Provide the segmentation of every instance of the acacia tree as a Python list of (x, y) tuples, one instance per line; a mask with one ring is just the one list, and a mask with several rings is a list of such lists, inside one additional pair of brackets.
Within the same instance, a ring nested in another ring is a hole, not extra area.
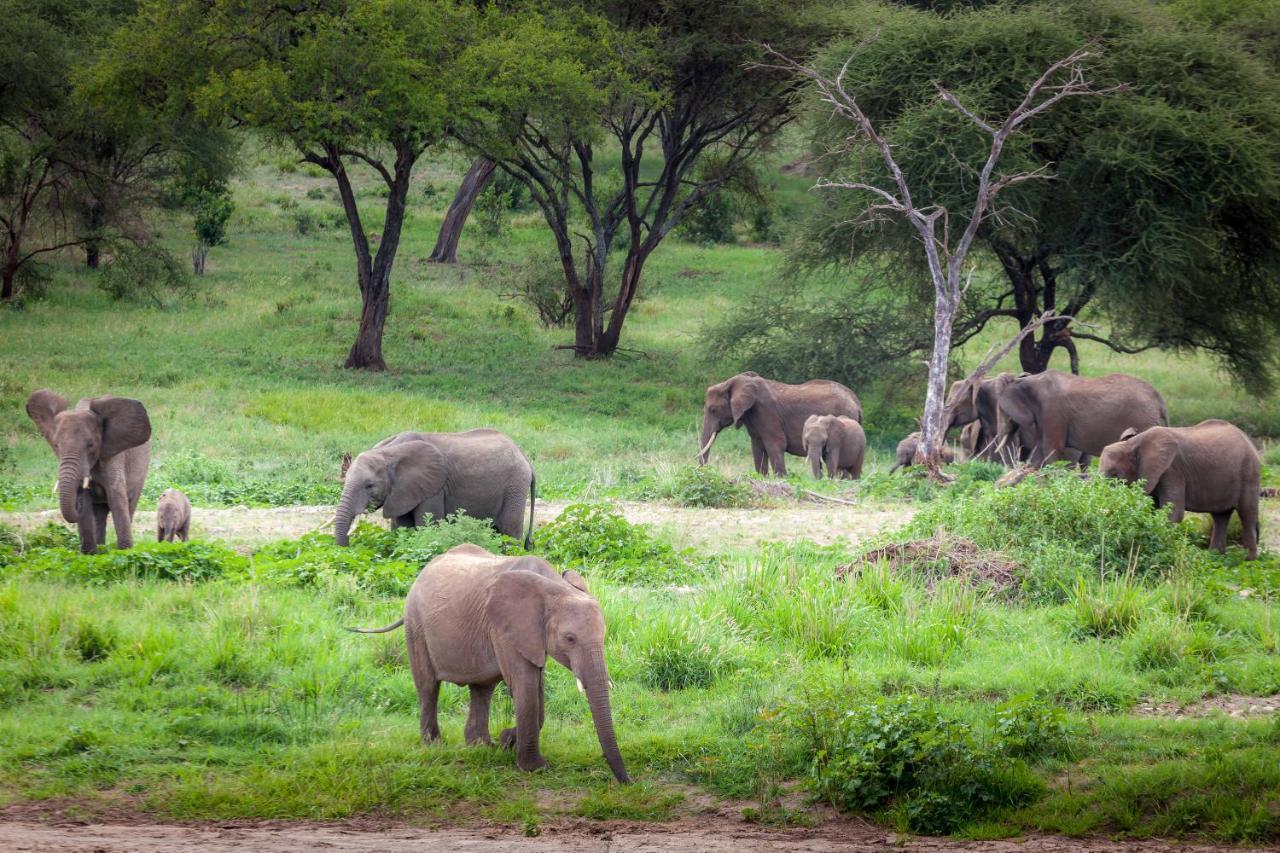
[(813, 82), (822, 103), (851, 128), (845, 141), (849, 146), (869, 147), (881, 161), (884, 179), (819, 179), (818, 186), (850, 191), (870, 201), (861, 218), (867, 222), (890, 216), (904, 220), (914, 231), (923, 253), (934, 293), (932, 350), (928, 363), (928, 381), (916, 461), (926, 466), (934, 476), (940, 476), (941, 452), (947, 425), (944, 418), (947, 371), (950, 364), (954, 318), (967, 284), (964, 265), (981, 226), (989, 217), (1001, 215), (996, 203), (1005, 189), (1047, 177), (1046, 171), (997, 171), (1006, 144), (1025, 124), (1070, 97), (1101, 93), (1087, 81), (1084, 61), (1090, 54), (1080, 50), (1049, 66), (1001, 121), (989, 121), (970, 109), (951, 91), (936, 84), (938, 100), (965, 118), (989, 140), (986, 155), (978, 169), (974, 199), (966, 214), (957, 213), (954, 228), (949, 208), (932, 200), (918, 201), (888, 139), (879, 132), (846, 84), (855, 53), (831, 76), (812, 66), (801, 66), (783, 59), (782, 67), (794, 69)]
[[(1020, 172), (1051, 171), (1055, 179), (1010, 187), (1001, 216), (986, 218), (974, 238), (980, 262), (994, 262), (995, 275), (978, 274), (956, 310), (955, 342), (962, 345), (993, 321), (1023, 327), (1050, 309), (1061, 315), (1018, 345), (1022, 370), (1042, 372), (1060, 348), (1077, 364), (1077, 340), (1094, 342), (1124, 353), (1150, 348), (1209, 351), (1250, 387), (1265, 388), (1274, 362), (1274, 341), (1280, 332), (1280, 84), (1245, 44), (1137, 0), (1072, 0), (1060, 3), (994, 8), (948, 15), (882, 7), (850, 13), (850, 27), (859, 34), (877, 33), (854, 57), (848, 69), (867, 115), (883, 133), (916, 194), (954, 210), (973, 199), (981, 161), (988, 141), (966, 117), (931, 97), (940, 76), (977, 114), (1002, 115), (1021, 97), (1026, 80), (1083, 43), (1092, 45), (1091, 75), (1102, 87), (1124, 82), (1129, 91), (1117, 98), (1070, 100), (1011, 142), (1003, 154), (1005, 167)], [(905, 280), (924, 281), (915, 230), (903, 221), (860, 222), (858, 200), (827, 192), (804, 250), (804, 261), (845, 263), (894, 254), (914, 313), (922, 315), (932, 300), (932, 289)], [(821, 114), (815, 118), (817, 144), (830, 155), (827, 167), (851, 175), (880, 166), (878, 153), (843, 147), (844, 127)], [(833, 46), (825, 62), (838, 64), (850, 55), (855, 39)], [(916, 340), (926, 352), (931, 338), (923, 328)], [(1071, 322), (1067, 316), (1091, 321), (1095, 329)]]
[[(797, 80), (781, 71), (754, 62), (765, 39), (796, 55), (806, 55), (829, 30), (813, 0), (750, 0), (713, 4), (692, 0), (637, 2), (587, 3), (542, 14), (505, 15), (469, 55), (478, 75), (525, 86), (523, 94), (480, 101), (486, 117), (454, 128), (458, 139), (527, 186), (551, 230), (575, 313), (574, 351), (579, 357), (608, 357), (618, 349), (624, 322), (640, 288), (646, 261), (683, 217), (722, 186), (791, 119)], [(599, 166), (598, 157), (616, 153), (620, 160), (616, 174)], [(615, 247), (622, 248), (620, 261), (612, 260)]]

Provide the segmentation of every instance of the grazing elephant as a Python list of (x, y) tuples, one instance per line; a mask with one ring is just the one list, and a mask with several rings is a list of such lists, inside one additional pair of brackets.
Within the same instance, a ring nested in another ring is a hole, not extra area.
[(1125, 429), (1145, 430), (1149, 427), (1168, 425), (1167, 411), (1162, 396), (1148, 383), (1131, 375), (1119, 374), (1091, 378), (1050, 370), (1040, 374), (1019, 376), (1007, 384), (998, 399), (998, 450), (1002, 450), (1015, 434), (1027, 452), (1027, 460), (1033, 468), (1058, 460), (1076, 461), (1083, 469), (1090, 456), (1098, 456), (1106, 446), (1118, 440)]
[(529, 772), (547, 766), (538, 746), (544, 718), (544, 672), (548, 655), (573, 672), (586, 695), (603, 754), (618, 782), (630, 782), (615, 736), (609, 696), (610, 683), (604, 654), (605, 624), (599, 603), (588, 592), (584, 580), (575, 572), (558, 573), (545, 561), (536, 557), (498, 557), (470, 544), (457, 546), (428, 562), (408, 594), (402, 619), (382, 629), (348, 629), (363, 633), (383, 633), (404, 625), (411, 670), (420, 701), (420, 730), (424, 743), (440, 738), (437, 709), (440, 684), (445, 681), (470, 687), (470, 710), (464, 733), (467, 744), (492, 744), (489, 728), (489, 703), (496, 683), (505, 680), (514, 704), (517, 725), (500, 733), (500, 745), (517, 750), (516, 766)]
[[(901, 468), (913, 466), (921, 435), (919, 430), (911, 433), (898, 443), (895, 453), (895, 465), (890, 468), (889, 473), (893, 473)], [(941, 449), (940, 456), (943, 463), (948, 464), (956, 461), (955, 451), (950, 447), (944, 444)]]
[(186, 495), (179, 490), (171, 488), (163, 493), (158, 501), (156, 517), (157, 527), (157, 541), (174, 541), (178, 539), (184, 542), (188, 541), (191, 512), (191, 505)]
[(1127, 428), (1118, 441), (1107, 446), (1102, 452), (1099, 468), (1101, 474), (1131, 482), (1145, 480), (1145, 492), (1153, 497), (1157, 506), (1171, 505), (1170, 520), (1180, 521), (1186, 511), (1208, 513), (1214, 516), (1210, 547), (1225, 553), (1227, 531), (1232, 511), (1239, 514), (1242, 525), (1242, 544), (1251, 560), (1257, 559), (1259, 534), (1260, 458), (1248, 436), (1232, 424), (1217, 419), (1203, 421), (1195, 426), (1176, 428), (1157, 426), (1139, 432)]
[(150, 458), (151, 425), (145, 407), (137, 400), (112, 396), (80, 400), (74, 409), (68, 409), (68, 400), (48, 390), (39, 390), (31, 394), (26, 403), (27, 412), (60, 460), (57, 483), (57, 492), (61, 513), (66, 521), (78, 524), (82, 553), (93, 553), (106, 542), (106, 519), (110, 513), (115, 528), (118, 549), (132, 548), (132, 519), (144, 485)]
[(712, 444), (720, 432), (728, 426), (745, 426), (750, 437), (755, 468), (762, 475), (767, 475), (771, 464), (776, 475), (786, 476), (785, 453), (804, 457), (803, 428), (810, 415), (840, 415), (861, 423), (862, 411), (857, 396), (845, 386), (831, 380), (812, 380), (799, 385), (790, 385), (763, 378), (754, 372), (744, 372), (707, 389), (698, 462), (705, 465)]
[[(1012, 373), (1004, 372), (996, 376), (973, 382), (960, 380), (952, 384), (947, 399), (946, 414), (948, 429), (976, 424), (976, 428), (961, 442), (970, 458), (1012, 464), (1017, 458), (1016, 448), (1005, 447), (1004, 458), (998, 458), (995, 449), (997, 441), (999, 394), (1016, 378)], [(974, 448), (968, 448), (971, 441)]]
[[(334, 524), (336, 544), (346, 546), (349, 542), (349, 531), (354, 517), (366, 510), (381, 508), (394, 527), (417, 527), (427, 519), (440, 520), (460, 510), (475, 518), (490, 519), (500, 533), (518, 539), (523, 537), (526, 549), (531, 545), (536, 484), (532, 467), (519, 447), (508, 437), (493, 429), (475, 429), (458, 433), (430, 433), (408, 432), (389, 437), (355, 458), (346, 469), (342, 494), (336, 510)], [(529, 525), (526, 533), (523, 519), (526, 497), (529, 502)]]
[(828, 476), (833, 479), (860, 479), (866, 448), (866, 439), (862, 426), (852, 418), (830, 415), (813, 415), (806, 420), (803, 430), (803, 445), (807, 453), (815, 479), (822, 479), (822, 467), (825, 459)]

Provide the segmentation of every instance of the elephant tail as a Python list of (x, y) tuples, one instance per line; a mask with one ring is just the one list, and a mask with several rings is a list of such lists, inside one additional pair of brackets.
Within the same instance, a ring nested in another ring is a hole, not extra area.
[(901, 466), (902, 468), (902, 463), (897, 463), (890, 468), (888, 473), (892, 474), (897, 471)]
[(355, 633), (370, 634), (386, 633), (401, 627), (405, 623), (403, 617), (392, 624), (381, 628), (370, 628), (348, 627), (345, 629)]
[(530, 550), (532, 546), (532, 533), (534, 522), (534, 512), (536, 497), (536, 476), (531, 470), (529, 493), (530, 493), (529, 514), (528, 524), (526, 530), (523, 547), (527, 550)]

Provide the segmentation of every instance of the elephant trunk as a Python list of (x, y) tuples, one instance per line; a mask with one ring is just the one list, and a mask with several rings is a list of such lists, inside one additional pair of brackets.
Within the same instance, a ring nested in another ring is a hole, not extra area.
[(598, 739), (604, 756), (616, 779), (625, 784), (631, 781), (626, 769), (617, 742), (612, 717), (609, 693), (609, 679), (602, 650), (593, 654), (592, 659), (575, 673), (583, 683)]
[(711, 446), (714, 442), (720, 430), (719, 426), (709, 414), (704, 416), (704, 421), (701, 434), (698, 461), (699, 465), (705, 465), (709, 458), (709, 453)]
[[(345, 547), (349, 545), (349, 532), (353, 519), (357, 513), (356, 496), (355, 497), (356, 488), (351, 485), (351, 481), (347, 480), (347, 485), (343, 490), (334, 518), (334, 526), (335, 544)], [(357, 508), (363, 510), (363, 504)]]
[(81, 484), (83, 466), (82, 460), (73, 454), (66, 454), (61, 458), (58, 475), (58, 494), (61, 512), (66, 522), (75, 523), (79, 521), (78, 495)]
[(817, 479), (822, 479), (822, 467), (823, 459), (822, 452), (823, 448), (820, 442), (814, 441), (809, 444), (807, 448), (807, 455), (812, 468), (813, 476)]

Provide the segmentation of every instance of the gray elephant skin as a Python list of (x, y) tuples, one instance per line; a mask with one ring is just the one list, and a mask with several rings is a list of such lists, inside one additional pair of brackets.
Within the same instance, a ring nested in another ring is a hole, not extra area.
[(156, 521), (157, 525), (157, 541), (188, 541), (191, 512), (191, 505), (186, 495), (178, 489), (170, 488), (163, 493), (157, 503)]
[(866, 439), (862, 426), (852, 418), (830, 415), (813, 415), (806, 420), (803, 431), (803, 444), (816, 479), (822, 479), (823, 465), (825, 461), (828, 476), (833, 479), (860, 479), (865, 455)]
[(616, 739), (609, 696), (610, 685), (604, 650), (606, 628), (599, 603), (589, 594), (584, 580), (575, 572), (558, 573), (545, 561), (536, 557), (498, 557), (474, 545), (460, 545), (428, 562), (408, 594), (402, 619), (382, 629), (349, 629), (362, 633), (382, 633), (404, 626), (409, 660), (420, 703), (420, 730), (424, 743), (440, 738), (437, 707), (441, 682), (469, 686), (470, 706), (464, 733), (467, 744), (492, 744), (489, 728), (490, 699), (497, 682), (506, 682), (513, 701), (517, 725), (500, 733), (500, 744), (516, 750), (516, 765), (529, 772), (547, 766), (538, 746), (544, 718), (544, 671), (548, 656), (573, 672), (586, 695), (601, 750), (617, 781), (630, 782)]
[(1208, 513), (1213, 517), (1210, 548), (1225, 553), (1228, 525), (1233, 512), (1238, 513), (1242, 526), (1242, 544), (1251, 560), (1257, 560), (1260, 529), (1259, 512), (1261, 459), (1248, 436), (1234, 425), (1222, 420), (1207, 420), (1190, 427), (1152, 427), (1140, 432), (1126, 431), (1121, 440), (1105, 447), (1100, 458), (1099, 473), (1131, 482), (1144, 481), (1144, 491), (1153, 497), (1157, 506), (1170, 506), (1170, 520), (1180, 521), (1186, 511)]
[(1090, 456), (1098, 456), (1107, 445), (1117, 441), (1126, 429), (1141, 431), (1153, 426), (1165, 426), (1168, 422), (1167, 411), (1161, 395), (1148, 383), (1136, 377), (1118, 373), (1092, 379), (1054, 370), (1039, 374), (1019, 376), (1005, 386), (998, 397), (998, 451), (1015, 435), (1027, 453), (1027, 461), (1033, 468), (1054, 461), (1075, 461), (1084, 468)]
[(116, 532), (117, 548), (132, 548), (132, 520), (144, 485), (150, 458), (151, 425), (145, 407), (138, 400), (111, 396), (80, 400), (71, 410), (66, 399), (49, 390), (32, 392), (25, 409), (59, 459), (57, 491), (61, 513), (65, 520), (78, 525), (81, 552), (93, 553), (106, 542), (106, 521), (109, 514)]
[[(996, 451), (998, 424), (998, 401), (1000, 394), (1016, 377), (1011, 373), (1006, 372), (976, 381), (959, 380), (952, 384), (947, 397), (946, 412), (948, 431), (955, 428), (977, 425), (962, 440), (962, 444), (969, 453), (969, 458), (1010, 464), (1017, 459), (1016, 447), (1011, 447), (1007, 444), (1002, 458), (997, 457)], [(969, 450), (970, 443), (974, 449)]]
[(767, 475), (771, 466), (777, 475), (786, 476), (785, 454), (805, 456), (803, 432), (805, 422), (811, 415), (838, 415), (862, 422), (861, 406), (855, 393), (838, 382), (816, 379), (795, 386), (764, 378), (753, 372), (744, 372), (706, 389), (700, 448), (698, 458), (699, 464), (706, 464), (712, 444), (720, 432), (729, 426), (746, 428), (751, 441), (753, 460), (758, 474)]
[[(893, 473), (902, 468), (913, 466), (916, 453), (918, 449), (921, 436), (919, 430), (909, 434), (898, 443), (895, 453), (895, 463), (890, 469), (889, 473)], [(956, 455), (953, 449), (947, 445), (943, 445), (940, 451), (940, 456), (943, 463), (948, 464), (956, 462)]]
[[(458, 433), (405, 432), (385, 439), (355, 458), (346, 469), (343, 490), (336, 511), (334, 525), (336, 544), (344, 546), (349, 543), (349, 531), (354, 518), (365, 510), (381, 508), (394, 527), (416, 527), (428, 520), (440, 520), (460, 510), (473, 517), (490, 520), (501, 534), (523, 540), (527, 549), (531, 544), (536, 484), (532, 467), (520, 448), (505, 434), (493, 429), (475, 429)], [(529, 523), (527, 533), (523, 523), (526, 499), (529, 506)]]

